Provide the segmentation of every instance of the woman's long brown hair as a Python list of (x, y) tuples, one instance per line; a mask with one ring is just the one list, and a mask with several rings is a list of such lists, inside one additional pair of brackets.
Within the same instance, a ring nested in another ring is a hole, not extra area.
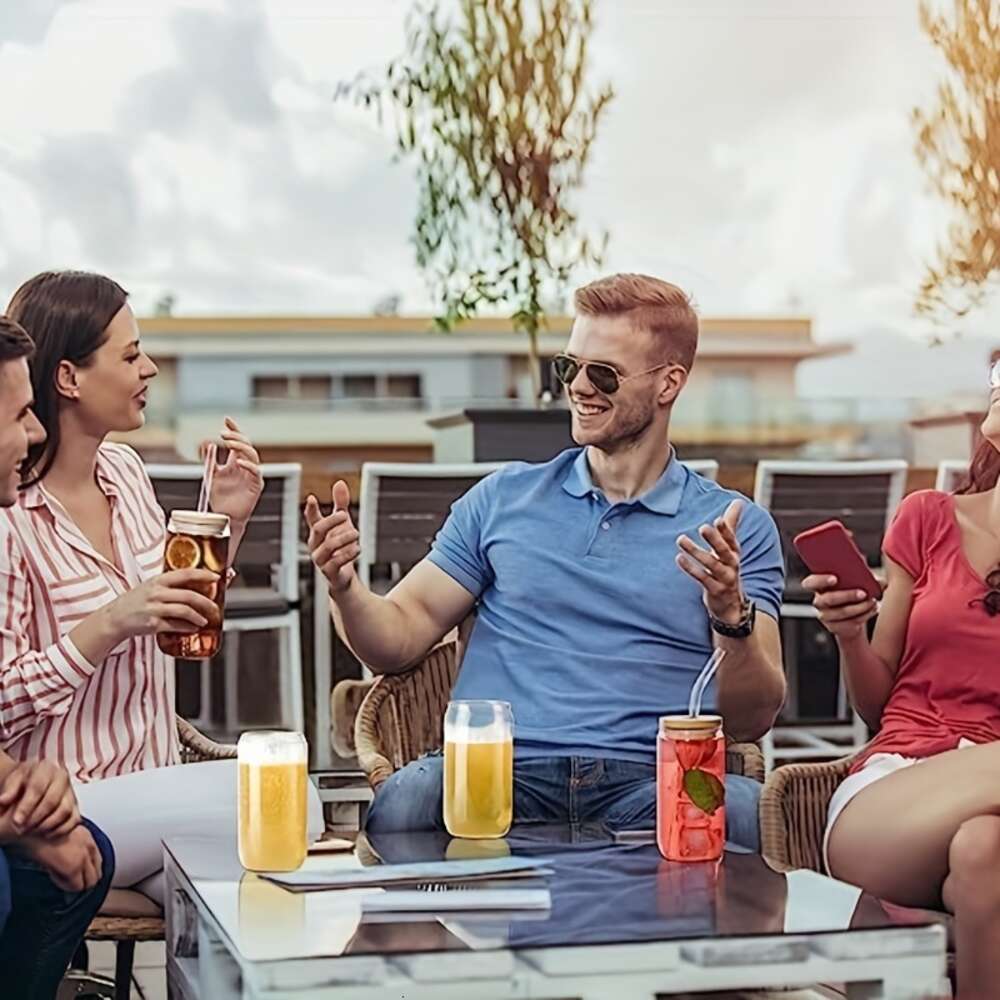
[(39, 274), (25, 282), (14, 294), (6, 314), (23, 327), (34, 342), (35, 352), (30, 364), (35, 403), (33, 410), (48, 434), (46, 440), (32, 447), (22, 470), (22, 488), (41, 481), (51, 468), (60, 446), (59, 412), (60, 400), (56, 387), (56, 374), (61, 361), (68, 360), (80, 367), (86, 367), (92, 362), (94, 354), (107, 338), (106, 328), (127, 300), (128, 293), (112, 279), (96, 274), (77, 271), (49, 272)]
[(973, 494), (989, 491), (995, 487), (1000, 476), (1000, 452), (989, 440), (983, 439), (975, 451), (966, 477), (955, 491), (956, 494)]

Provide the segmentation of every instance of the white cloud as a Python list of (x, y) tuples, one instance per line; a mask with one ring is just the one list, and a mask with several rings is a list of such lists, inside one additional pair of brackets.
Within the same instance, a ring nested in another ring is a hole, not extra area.
[[(132, 289), (142, 310), (166, 288), (177, 292), (180, 311), (365, 311), (386, 292), (400, 291), (409, 310), (428, 306), (408, 241), (414, 207), (412, 167), (391, 164), (393, 142), (371, 113), (332, 97), (339, 82), (383, 65), (402, 49), (408, 0), (92, 0), (48, 5), (4, 5), (0, 15), (0, 78), (12, 82), (19, 99), (0, 103), (0, 282), (8, 291), (33, 271), (58, 263), (108, 270)], [(877, 323), (913, 331), (912, 293), (945, 221), (913, 159), (909, 111), (931, 92), (941, 66), (920, 32), (912, 0), (697, 0), (603, 0), (597, 4), (593, 81), (611, 80), (618, 92), (599, 135), (580, 205), (586, 225), (611, 229), (607, 268), (645, 269), (688, 285), (706, 312), (811, 311), (823, 337)]]

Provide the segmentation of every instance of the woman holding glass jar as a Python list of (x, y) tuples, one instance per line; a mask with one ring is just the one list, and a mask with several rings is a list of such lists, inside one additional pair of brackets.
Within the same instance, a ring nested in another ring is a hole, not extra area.
[[(877, 735), (862, 751), (830, 802), (824, 851), (830, 873), (894, 904), (947, 909), (954, 914), (959, 998), (993, 996), (1000, 977), (1000, 788), (1000, 673), (997, 653), (1000, 623), (1000, 360), (990, 370), (990, 405), (966, 483), (954, 494), (928, 490), (909, 495), (900, 506), (882, 544), (889, 581), (880, 609), (861, 592), (839, 590), (836, 578), (817, 574), (806, 579), (821, 621), (838, 640), (842, 672), (854, 707)], [(878, 620), (871, 640), (866, 625), (878, 610)]]
[[(236, 764), (230, 761), (186, 765), (180, 772), (172, 668), (155, 641), (160, 632), (194, 633), (209, 623), (218, 608), (203, 592), (227, 582), (206, 567), (162, 573), (166, 522), (141, 459), (130, 448), (107, 441), (108, 435), (142, 427), (148, 387), (158, 370), (140, 346), (138, 328), (124, 289), (107, 277), (83, 272), (43, 272), (16, 291), (8, 311), (32, 336), (37, 350), (31, 364), (36, 413), (48, 436), (30, 451), (17, 504), (0, 515), (0, 589), (7, 596), (0, 613), (0, 742), (17, 759), (47, 758), (65, 766), (74, 780), (82, 809), (109, 834), (117, 855), (115, 886), (134, 886), (162, 902), (161, 839), (172, 834), (236, 828)], [(231, 519), (230, 563), (263, 488), (257, 451), (228, 417), (220, 437), (229, 459), (214, 470), (210, 509)]]

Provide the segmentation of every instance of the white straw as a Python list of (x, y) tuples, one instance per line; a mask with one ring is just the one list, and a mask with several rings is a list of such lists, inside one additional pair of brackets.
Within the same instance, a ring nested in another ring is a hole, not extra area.
[(725, 650), (717, 647), (701, 670), (692, 687), (689, 703), (689, 715), (693, 717), (700, 713), (702, 699), (707, 688), (725, 655)]
[(197, 508), (198, 513), (207, 512), (209, 504), (212, 484), (217, 455), (217, 445), (211, 442), (206, 449), (205, 461), (201, 486)]

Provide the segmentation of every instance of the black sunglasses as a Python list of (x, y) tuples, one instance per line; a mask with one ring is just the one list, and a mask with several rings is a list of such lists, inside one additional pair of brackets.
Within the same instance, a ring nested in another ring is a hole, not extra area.
[(970, 607), (982, 604), (987, 613), (991, 618), (1000, 614), (1000, 566), (986, 577), (986, 581), (989, 591), (985, 597), (973, 600), (968, 603)]
[(611, 365), (600, 362), (588, 362), (561, 353), (552, 359), (551, 366), (554, 375), (563, 385), (568, 386), (576, 379), (581, 370), (585, 371), (589, 381), (598, 391), (606, 395), (612, 395), (618, 391), (622, 383), (667, 367), (669, 363), (662, 364), (631, 375), (622, 375)]

